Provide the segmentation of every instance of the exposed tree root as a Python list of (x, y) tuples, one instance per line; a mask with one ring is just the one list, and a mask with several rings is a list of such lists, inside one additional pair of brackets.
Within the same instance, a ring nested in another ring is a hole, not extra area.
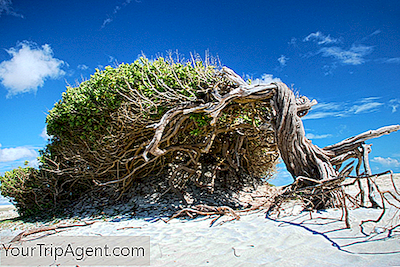
[[(302, 203), (302, 211), (309, 211), (330, 208), (336, 208), (342, 210), (342, 216), (337, 219), (344, 222), (346, 228), (351, 228), (350, 215), (352, 210), (358, 208), (375, 208), (373, 203), (362, 200), (360, 192), (354, 196), (348, 192), (348, 188), (356, 185), (360, 181), (365, 182), (366, 186), (359, 190), (370, 189), (367, 185), (367, 181), (373, 185), (374, 189), (380, 196), (378, 203), (382, 211), (378, 218), (361, 221), (359, 227), (362, 234), (369, 236), (377, 231), (375, 227), (372, 232), (365, 229), (366, 225), (373, 223), (375, 225), (381, 222), (390, 208), (395, 209), (388, 215), (392, 218), (385, 218), (389, 223), (379, 229), (388, 233), (389, 238), (400, 225), (400, 195), (393, 178), (393, 174), (390, 170), (379, 174), (372, 175), (350, 176), (349, 179), (333, 179), (305, 187), (300, 187), (295, 184), (288, 186), (277, 191), (269, 197), (263, 203), (244, 209), (234, 210), (228, 207), (223, 206), (219, 207), (204, 205), (199, 205), (188, 208), (184, 208), (171, 217), (168, 221), (178, 217), (186, 216), (192, 219), (197, 216), (216, 217), (211, 220), (210, 226), (214, 225), (214, 223), (224, 215), (232, 217), (225, 222), (233, 220), (239, 220), (241, 215), (245, 215), (254, 212), (265, 212), (274, 217), (279, 218), (283, 214), (287, 216), (293, 215), (292, 211), (284, 212), (285, 209), (290, 209), (287, 205), (288, 201), (295, 201), (297, 204)], [(374, 180), (383, 176), (389, 174), (392, 185), (392, 190), (388, 191), (382, 191)]]
[(24, 237), (38, 233), (43, 232), (51, 231), (55, 231), (61, 229), (69, 228), (74, 227), (78, 227), (87, 226), (92, 224), (96, 222), (93, 221), (91, 222), (85, 222), (82, 224), (60, 224), (48, 226), (41, 227), (32, 229), (26, 230), (22, 232), (16, 236), (10, 241), (11, 243), (21, 241)]
[(180, 211), (171, 217), (167, 222), (173, 219), (181, 216), (185, 214), (191, 218), (194, 218), (194, 215), (201, 215), (205, 216), (216, 215), (232, 215), (235, 219), (239, 220), (240, 216), (231, 208), (226, 206), (215, 207), (206, 205), (196, 205), (195, 207), (191, 208), (185, 208)]

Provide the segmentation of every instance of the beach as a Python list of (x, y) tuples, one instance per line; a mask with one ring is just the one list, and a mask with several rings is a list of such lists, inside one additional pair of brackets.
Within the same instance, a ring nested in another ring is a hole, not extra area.
[(0, 221), (6, 219), (11, 219), (19, 216), (17, 212), (15, 207), (12, 205), (0, 205)]
[[(379, 223), (366, 223), (361, 231), (360, 224), (362, 220), (378, 218), (383, 213), (381, 209), (360, 208), (349, 211), (350, 230), (346, 228), (342, 216), (342, 210), (332, 209), (316, 212), (302, 212), (298, 215), (283, 217), (269, 216), (263, 211), (251, 214), (241, 214), (240, 220), (231, 220), (233, 216), (223, 216), (210, 225), (216, 217), (209, 218), (199, 217), (192, 219), (181, 219), (177, 218), (167, 222), (162, 218), (156, 216), (140, 218), (125, 215), (121, 215), (108, 218), (97, 219), (93, 224), (81, 227), (73, 227), (53, 232), (51, 236), (133, 236), (150, 236), (150, 266), (351, 266), (400, 266), (400, 229), (396, 228), (391, 231), (387, 230), (399, 223), (399, 212), (395, 209), (387, 207), (384, 217)], [(15, 236), (24, 229), (24, 224), (11, 224), (1, 230), (1, 236)], [(381, 185), (391, 185), (390, 179), (386, 176), (381, 179)], [(77, 222), (77, 219), (69, 219), (62, 222), (67, 224)], [(47, 238), (43, 232), (34, 235), (43, 239)], [(79, 219), (79, 222), (93, 221), (93, 218)], [(399, 184), (398, 174), (395, 181)], [(86, 266), (83, 262), (80, 266)]]

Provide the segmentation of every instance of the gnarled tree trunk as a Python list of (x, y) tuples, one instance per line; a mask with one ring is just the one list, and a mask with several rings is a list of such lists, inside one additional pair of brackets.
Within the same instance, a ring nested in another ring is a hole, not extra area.
[[(309, 181), (314, 180), (324, 181), (337, 177), (338, 173), (334, 168), (330, 160), (331, 153), (318, 147), (306, 138), (301, 116), (307, 115), (308, 109), (317, 102), (311, 102), (306, 98), (296, 99), (292, 90), (282, 83), (278, 83), (276, 92), (272, 99), (273, 104), (276, 114), (276, 118), (272, 124), (275, 129), (278, 147), (282, 158), (288, 170), (295, 179), (301, 177), (307, 177)], [(298, 102), (309, 108), (307, 109), (298, 109)]]
[[(339, 170), (343, 162), (351, 158), (357, 158), (364, 161), (365, 174), (370, 175), (372, 174), (369, 167), (368, 154), (370, 151), (370, 146), (365, 145), (365, 141), (396, 131), (400, 129), (400, 125), (394, 125), (385, 127), (375, 130), (371, 130), (333, 145), (323, 148), (319, 148), (306, 138), (304, 129), (301, 117), (307, 114), (312, 105), (317, 103), (313, 101), (311, 102), (305, 97), (296, 99), (292, 90), (282, 83), (276, 83), (277, 87), (276, 92), (272, 98), (273, 106), (276, 113), (276, 118), (273, 122), (277, 140), (277, 144), (282, 158), (288, 170), (295, 179), (305, 180), (307, 185), (311, 182), (322, 182), (342, 177), (349, 173), (354, 168), (351, 166), (346, 166), (340, 173)], [(358, 166), (357, 173), (362, 162)]]

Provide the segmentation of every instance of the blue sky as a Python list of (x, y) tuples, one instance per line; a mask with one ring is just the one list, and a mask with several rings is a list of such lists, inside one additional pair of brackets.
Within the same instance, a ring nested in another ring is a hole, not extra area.
[[(346, 138), (368, 130), (400, 123), (400, 3), (396, 1), (347, 0), (323, 1), (279, 1), (154, 0), (48, 1), (0, 0), (0, 174), (22, 164), (26, 159), (34, 166), (38, 150), (46, 145), (45, 120), (46, 114), (60, 98), (67, 85), (72, 85), (89, 78), (95, 69), (124, 62), (133, 62), (142, 52), (149, 58), (177, 50), (188, 58), (192, 51), (204, 55), (206, 51), (220, 58), (222, 64), (231, 68), (244, 77), (261, 78), (279, 78), (301, 95), (305, 95), (320, 102), (303, 120), (308, 138), (321, 147), (338, 142)], [(374, 173), (388, 169), (400, 172), (400, 133), (393, 134), (372, 140), (371, 164)]]

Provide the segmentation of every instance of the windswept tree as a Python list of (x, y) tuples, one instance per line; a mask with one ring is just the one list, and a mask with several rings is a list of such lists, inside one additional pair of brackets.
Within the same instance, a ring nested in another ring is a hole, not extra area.
[[(357, 175), (362, 176), (361, 165), (365, 167), (364, 176), (371, 175), (368, 163), (369, 146), (364, 141), (400, 129), (399, 125), (391, 126), (368, 132), (322, 149), (307, 140), (301, 118), (317, 103), (303, 96), (298, 98), (284, 83), (267, 84), (247, 82), (229, 68), (220, 66), (218, 62), (193, 56), (188, 62), (169, 57), (152, 60), (143, 57), (131, 64), (122, 64), (115, 68), (107, 67), (76, 87), (69, 87), (47, 116), (47, 132), (52, 138), (41, 156), (42, 164), (38, 170), (24, 173), (14, 190), (8, 190), (7, 195), (14, 198), (22, 213), (40, 209), (49, 201), (56, 206), (70, 201), (95, 188), (106, 188), (116, 193), (115, 198), (129, 190), (136, 181), (162, 174), (170, 187), (176, 194), (181, 194), (188, 183), (207, 188), (212, 192), (217, 181), (231, 187), (239, 187), (249, 181), (266, 179), (274, 172), (277, 161), (280, 155), (295, 180), (294, 185), (282, 193), (289, 197), (299, 190), (310, 188), (318, 189), (309, 200), (313, 208), (325, 207), (334, 196), (331, 191), (355, 169)], [(18, 175), (9, 173), (2, 177), (2, 188), (8, 188)], [(343, 164), (351, 158), (358, 160), (356, 164)], [(20, 186), (28, 181), (34, 186)]]

